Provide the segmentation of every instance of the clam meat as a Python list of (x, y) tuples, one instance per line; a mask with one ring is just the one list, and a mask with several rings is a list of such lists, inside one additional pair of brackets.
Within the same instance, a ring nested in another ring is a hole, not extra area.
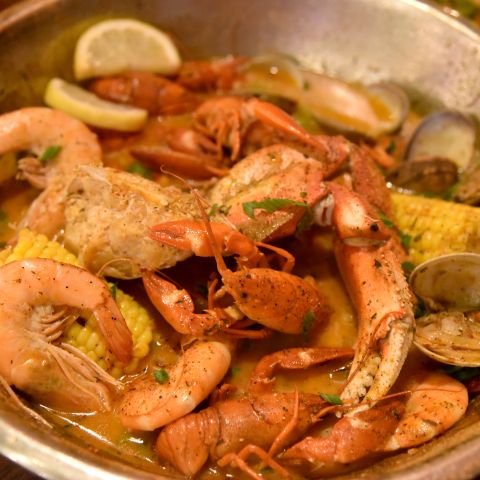
[(460, 253), (441, 256), (425, 262), (417, 267), (412, 273), (410, 281), (413, 292), (423, 300), (427, 309), (431, 312), (417, 319), (416, 332), (414, 343), (423, 352), (430, 357), (443, 363), (460, 366), (475, 367), (480, 366), (480, 255), (471, 253)]

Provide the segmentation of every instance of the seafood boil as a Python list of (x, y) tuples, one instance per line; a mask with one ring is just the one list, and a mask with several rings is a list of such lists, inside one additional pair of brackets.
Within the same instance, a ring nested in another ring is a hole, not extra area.
[[(475, 121), (459, 112), (435, 112), (425, 117), (417, 114), (398, 85), (382, 84), (358, 86), (322, 75), (281, 54), (182, 61), (174, 49), (169, 69), (136, 69), (100, 72), (78, 60), (78, 53), (98, 29), (116, 29), (114, 19), (88, 29), (78, 41), (75, 62), (78, 85), (53, 78), (45, 92), (45, 105), (0, 113), (0, 241), (0, 325), (4, 346), (0, 361), (2, 393), (22, 405), (22, 413), (54, 428), (71, 427), (72, 434), (121, 455), (140, 469), (154, 465), (164, 476), (196, 478), (318, 478), (361, 468), (389, 455), (417, 447), (446, 432), (463, 417), (480, 383), (478, 348), (480, 239), (475, 181), (478, 171)], [(447, 222), (428, 223), (434, 208), (442, 219), (451, 211), (462, 222), (456, 230)], [(132, 20), (142, 35), (153, 27)], [(447, 133), (456, 142), (442, 143), (440, 136)]]

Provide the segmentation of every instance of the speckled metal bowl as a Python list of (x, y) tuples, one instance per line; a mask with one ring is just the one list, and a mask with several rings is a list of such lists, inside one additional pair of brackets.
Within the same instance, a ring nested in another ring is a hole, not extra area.
[[(368, 82), (389, 79), (402, 86), (427, 109), (437, 105), (458, 109), (480, 117), (480, 38), (478, 32), (464, 23), (448, 16), (429, 4), (411, 0), (59, 0), (28, 0), (14, 5), (0, 14), (0, 112), (24, 105), (39, 104), (48, 77), (57, 75), (67, 79), (72, 78), (71, 63), (74, 42), (82, 31), (97, 20), (109, 17), (136, 17), (158, 25), (178, 38), (185, 57), (191, 58), (228, 54), (252, 54), (279, 51), (292, 54), (315, 69), (347, 79)], [(8, 401), (0, 401), (0, 452), (39, 475), (52, 480), (85, 478), (110, 480), (163, 478), (154, 465), (148, 471), (135, 469), (125, 461), (108, 453), (96, 450), (60, 431), (47, 431), (29, 420)], [(347, 477), (407, 479), (468, 479), (480, 473), (480, 441), (479, 402), (473, 402), (467, 417), (444, 436), (424, 446), (387, 459), (364, 471)]]

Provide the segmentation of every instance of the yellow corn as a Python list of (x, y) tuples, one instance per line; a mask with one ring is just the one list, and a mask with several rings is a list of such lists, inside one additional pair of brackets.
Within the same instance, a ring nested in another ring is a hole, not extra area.
[(396, 216), (396, 223), (401, 232), (411, 237), (409, 251), (412, 262), (418, 264), (429, 259), (443, 254), (463, 252), (473, 252), (480, 253), (480, 208), (460, 204), (437, 199), (393, 193), (392, 197)]
[[(109, 284), (120, 310), (126, 321), (128, 327), (132, 333), (133, 341), (133, 359), (126, 367), (120, 364), (109, 351), (97, 324), (95, 317), (91, 315), (85, 319), (78, 319), (68, 328), (64, 335), (63, 341), (76, 347), (116, 378), (125, 373), (132, 373), (138, 365), (139, 360), (145, 357), (149, 352), (153, 334), (153, 320), (145, 309), (140, 305), (129, 295), (116, 288), (113, 284)], [(0, 252), (0, 265), (17, 260), (36, 257), (47, 258), (79, 266), (77, 258), (57, 242), (48, 240), (46, 236), (36, 233), (24, 228), (20, 233), (17, 243), (14, 247), (8, 247)]]

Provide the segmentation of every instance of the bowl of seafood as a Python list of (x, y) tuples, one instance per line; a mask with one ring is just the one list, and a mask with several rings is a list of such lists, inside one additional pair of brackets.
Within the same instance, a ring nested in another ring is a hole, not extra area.
[(474, 26), (429, 3), (409, 0), (279, 1), (96, 1), (86, 11), (81, 0), (24, 0), (0, 12), (0, 335), (0, 453), (39, 475), (50, 480), (86, 477), (103, 479), (338, 478), (467, 479), (479, 474), (480, 313), (480, 175), (477, 125), (480, 114), (480, 36)]

